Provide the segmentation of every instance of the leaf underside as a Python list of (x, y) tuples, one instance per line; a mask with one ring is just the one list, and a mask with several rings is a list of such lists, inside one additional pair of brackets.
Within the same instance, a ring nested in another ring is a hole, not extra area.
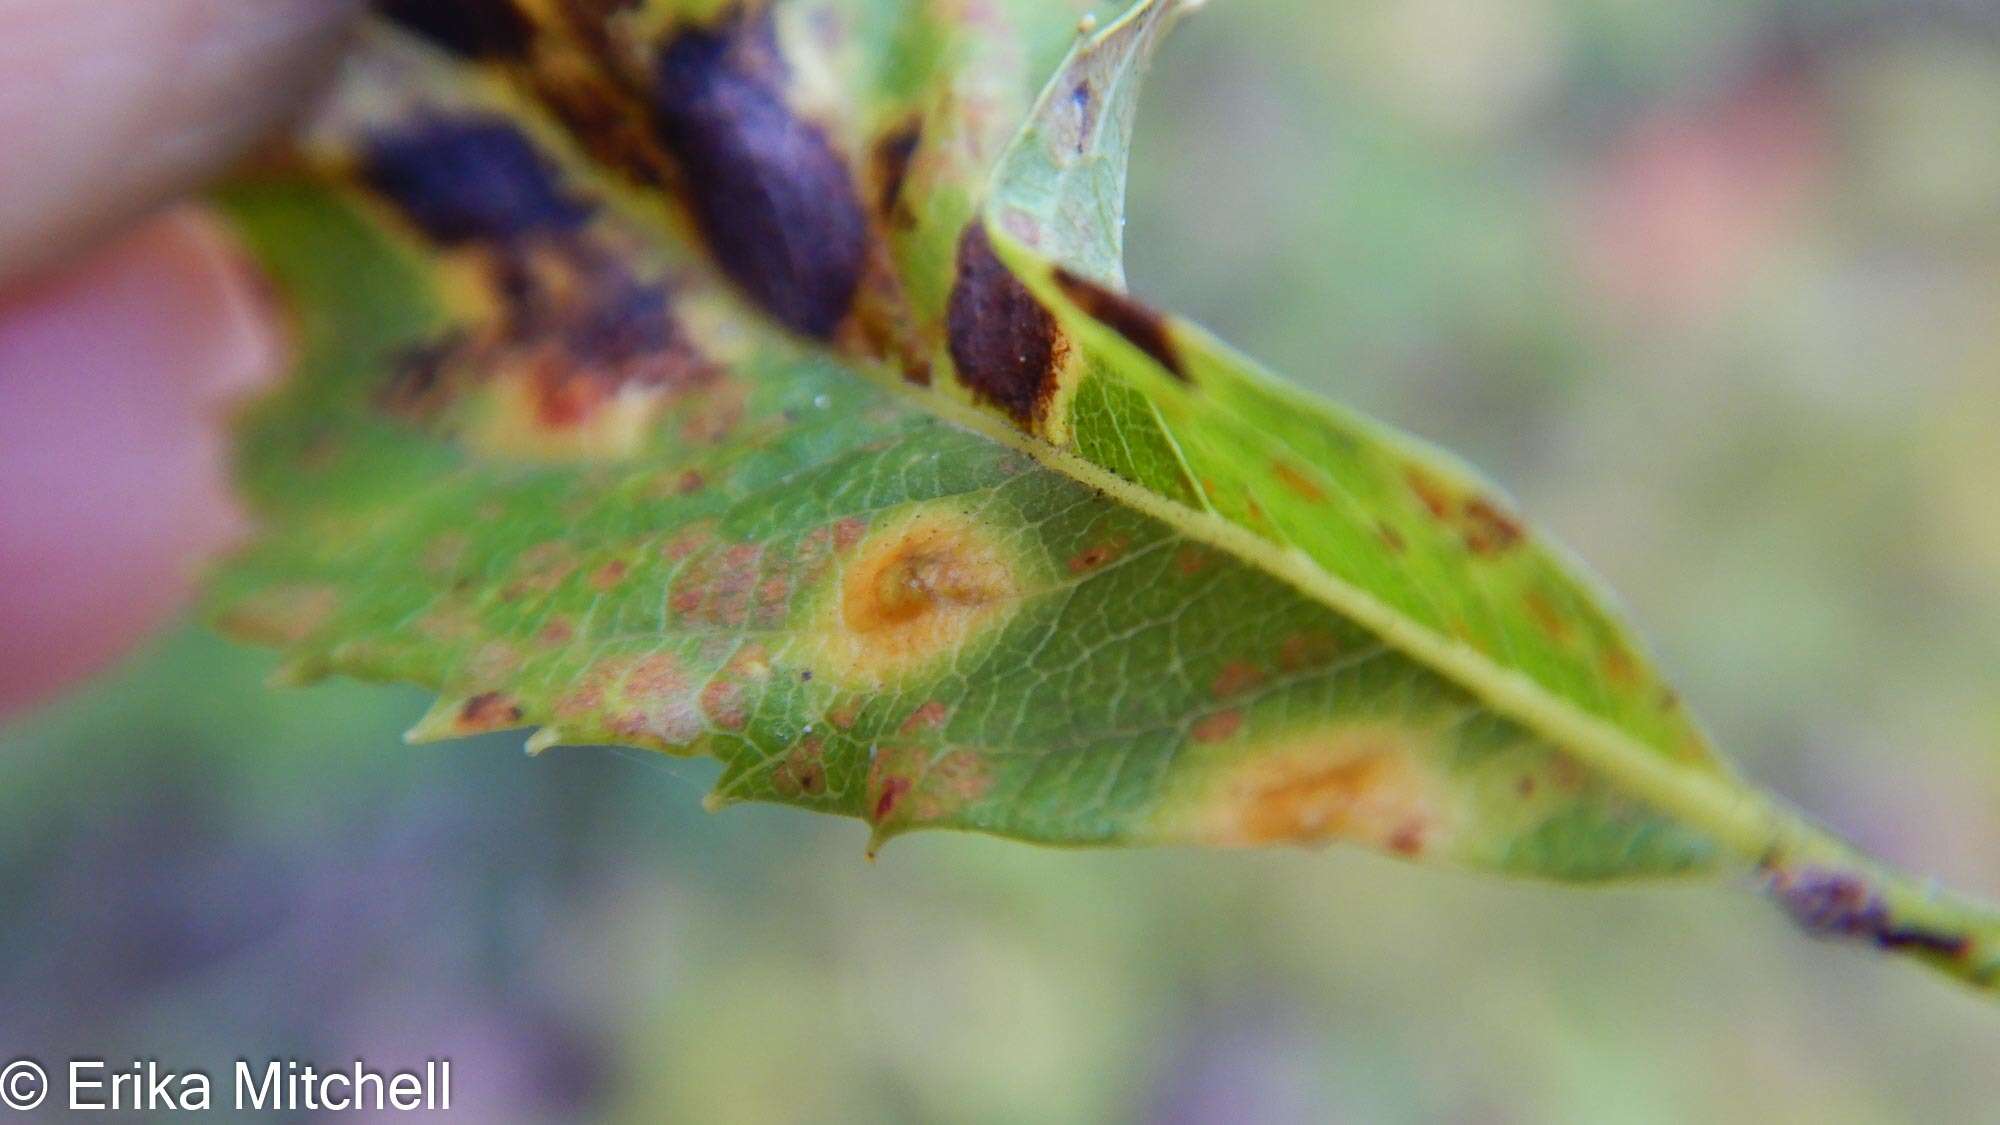
[(387, 3), (331, 107), (283, 161), (221, 191), (219, 201), (292, 315), (298, 375), (244, 416), (238, 465), (263, 531), (210, 582), (209, 617), (227, 632), (281, 648), (287, 680), (335, 674), (426, 684), (440, 693), (413, 740), (535, 726), (530, 747), (604, 742), (715, 756), (725, 765), (710, 804), (767, 800), (866, 819), (876, 841), (924, 826), (975, 830), (1051, 844), (1357, 842), (1412, 859), (1567, 880), (1750, 866), (1814, 930), (1859, 937), (1984, 982), (1997, 967), (1991, 915), (1905, 883), (1739, 786), (1591, 583), (1490, 485), (1444, 454), (1291, 389), (1191, 326), (1125, 296), (1119, 259), (1126, 154), (1140, 69), (1187, 3), (1144, 2), (1099, 29), (1051, 0), (1047, 1)]

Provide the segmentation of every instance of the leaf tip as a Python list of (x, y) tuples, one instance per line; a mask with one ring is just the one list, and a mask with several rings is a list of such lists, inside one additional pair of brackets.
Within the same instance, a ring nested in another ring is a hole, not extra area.
[(418, 720), (403, 732), (402, 739), (406, 745), (422, 745), (448, 740), (456, 734), (455, 721), (458, 703), (439, 696)]

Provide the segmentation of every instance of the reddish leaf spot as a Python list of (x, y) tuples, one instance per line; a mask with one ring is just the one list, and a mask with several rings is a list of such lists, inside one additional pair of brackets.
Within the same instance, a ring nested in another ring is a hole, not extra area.
[(498, 691), (489, 691), (469, 698), (461, 705), (457, 719), (458, 726), (467, 733), (497, 730), (519, 723), (523, 717), (523, 708), (510, 697)]
[(1240, 711), (1232, 708), (1210, 714), (1196, 721), (1191, 728), (1191, 736), (1197, 743), (1213, 743), (1223, 741), (1235, 735), (1242, 725), (1243, 717)]
[(677, 532), (661, 546), (661, 557), (669, 562), (681, 562), (711, 542), (714, 536), (712, 528), (705, 523), (695, 525)]
[(1531, 619), (1553, 641), (1566, 644), (1571, 634), (1569, 622), (1558, 612), (1552, 602), (1540, 592), (1531, 590), (1524, 595), (1523, 604)]
[(844, 517), (833, 525), (834, 548), (836, 552), (844, 553), (855, 545), (864, 537), (868, 526), (866, 520), (860, 517)]
[(596, 568), (589, 577), (589, 585), (594, 589), (600, 591), (608, 591), (620, 583), (629, 571), (629, 564), (621, 560), (611, 560)]
[(1217, 699), (1225, 699), (1242, 693), (1259, 685), (1264, 680), (1264, 672), (1248, 662), (1236, 661), (1225, 665), (1212, 681), (1211, 692)]
[(1068, 569), (1071, 574), (1080, 576), (1102, 568), (1122, 556), (1129, 545), (1129, 538), (1117, 536), (1086, 548), (1068, 560)]
[(546, 594), (556, 589), (577, 567), (571, 547), (561, 541), (548, 541), (528, 547), (516, 559), (512, 578), (502, 589), (500, 595), (503, 600), (513, 600), (529, 594)]
[(705, 685), (700, 694), (701, 709), (711, 722), (724, 730), (741, 730), (747, 722), (747, 711), (743, 698), (743, 686), (733, 679), (717, 678)]
[(940, 753), (918, 746), (890, 745), (879, 748), (869, 766), (868, 789), (872, 819), (879, 827), (893, 820), (901, 825), (931, 823), (948, 818), (985, 794), (992, 783), (985, 761), (968, 749), (955, 749)]
[(1513, 548), (1523, 540), (1526, 532), (1519, 521), (1485, 498), (1475, 498), (1467, 503), (1464, 510), (1463, 537), (1468, 548), (1475, 554), (1484, 555), (1494, 554)]
[(775, 792), (788, 797), (813, 797), (825, 794), (827, 787), (823, 741), (815, 736), (807, 736), (789, 751), (771, 771), (770, 782)]
[(910, 779), (903, 777), (890, 777), (883, 780), (873, 807), (872, 819), (878, 823), (887, 820), (895, 810), (897, 803), (911, 787)]
[(1405, 481), (1425, 510), (1434, 518), (1442, 520), (1449, 519), (1456, 510), (1455, 498), (1442, 482), (1422, 468), (1410, 466), (1405, 469)]
[(1340, 650), (1339, 639), (1332, 633), (1322, 629), (1310, 629), (1289, 634), (1280, 643), (1276, 661), (1282, 670), (1292, 672), (1324, 665), (1336, 657)]
[(909, 735), (927, 731), (940, 729), (948, 718), (950, 713), (949, 707), (941, 701), (932, 700), (925, 703), (910, 714), (900, 726), (899, 733)]
[(1296, 495), (1310, 503), (1322, 503), (1327, 499), (1324, 490), (1303, 471), (1284, 461), (1280, 460), (1273, 463), (1272, 470), (1278, 481)]

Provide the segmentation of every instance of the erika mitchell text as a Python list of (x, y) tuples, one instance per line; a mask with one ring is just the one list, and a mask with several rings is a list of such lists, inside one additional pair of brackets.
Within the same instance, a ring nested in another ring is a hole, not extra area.
[[(451, 1109), (451, 1061), (428, 1059), (420, 1069), (377, 1071), (358, 1058), (343, 1068), (328, 1069), (291, 1059), (254, 1061), (238, 1059), (231, 1068), (224, 1107), (238, 1110), (339, 1112), (349, 1110), (382, 1111), (445, 1110)], [(215, 1109), (218, 1085), (211, 1074), (201, 1069), (175, 1070), (149, 1058), (118, 1067), (99, 1059), (73, 1059), (66, 1065), (67, 1108), (163, 1112)]]

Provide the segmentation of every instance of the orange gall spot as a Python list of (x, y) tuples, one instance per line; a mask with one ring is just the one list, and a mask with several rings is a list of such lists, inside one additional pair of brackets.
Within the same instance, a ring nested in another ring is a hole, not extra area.
[(1238, 792), (1243, 801), (1237, 812), (1244, 841), (1255, 844), (1278, 842), (1312, 843), (1340, 836), (1380, 842), (1401, 853), (1420, 851), (1426, 830), (1419, 811), (1410, 807), (1414, 799), (1408, 767), (1388, 756), (1374, 755), (1334, 764), (1286, 767)]
[(816, 651), (808, 663), (851, 686), (875, 688), (952, 657), (1003, 615), (1018, 596), (1019, 584), (1014, 563), (992, 530), (953, 510), (918, 513), (856, 545), (842, 567), (812, 643)]
[(1318, 844), (1341, 838), (1407, 856), (1433, 851), (1450, 836), (1447, 806), (1434, 776), (1421, 764), (1420, 753), (1429, 736), (1382, 723), (1290, 734), (1270, 744), (1249, 746), (1249, 757), (1224, 760), (1172, 818), (1167, 828), (1170, 836), (1225, 846), (1257, 846), (1275, 843)]

